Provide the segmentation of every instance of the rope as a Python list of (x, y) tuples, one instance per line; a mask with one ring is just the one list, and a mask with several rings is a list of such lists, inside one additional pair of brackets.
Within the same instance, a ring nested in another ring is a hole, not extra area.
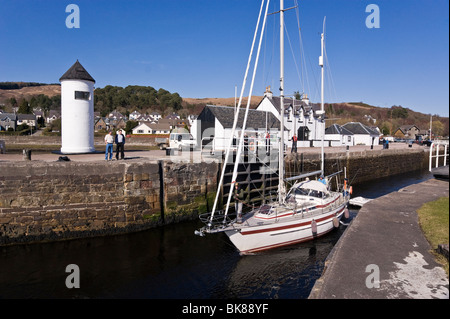
[[(240, 109), (241, 104), (245, 88), (249, 69), (253, 54), (253, 52), (259, 27), (260, 20), (262, 13), (264, 5), (265, 0), (262, 0), (259, 14), (255, 30), (251, 48), (245, 73), (242, 87), (236, 113), (235, 116), (231, 136), (234, 136), (238, 120)], [(216, 195), (212, 210), (211, 219), (212, 221), (217, 205), (219, 199), (220, 189), (222, 185), (225, 173), (226, 165), (223, 165), (222, 173), (219, 181)], [(232, 139), (230, 139), (226, 154), (224, 163), (227, 163), (231, 147)], [(265, 17), (264, 20), (265, 22)]]

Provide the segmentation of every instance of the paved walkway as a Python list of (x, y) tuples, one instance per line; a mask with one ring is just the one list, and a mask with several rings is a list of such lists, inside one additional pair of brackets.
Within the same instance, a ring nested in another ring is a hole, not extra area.
[(325, 269), (322, 276), (316, 283), (309, 297), (311, 299), (425, 299), (432, 298), (449, 299), (449, 281), (442, 267), (438, 265), (430, 252), (431, 248), (420, 228), (416, 211), (426, 202), (435, 200), (444, 196), (449, 196), (449, 182), (431, 179), (424, 182), (408, 186), (396, 192), (391, 193), (371, 201), (362, 208), (338, 242), (325, 263)]
[[(194, 152), (192, 157), (188, 152), (184, 152), (181, 156), (177, 154), (175, 155), (167, 156), (165, 150), (155, 150), (149, 151), (129, 150), (125, 149), (125, 156), (126, 160), (131, 160), (142, 159), (153, 160), (170, 159), (174, 161), (181, 160), (202, 160), (202, 158), (199, 151)], [(85, 154), (67, 155), (71, 161), (104, 161), (104, 153), (100, 152), (99, 153), (89, 154)], [(49, 152), (40, 152), (32, 151), (31, 157), (32, 161), (45, 161), (50, 162), (57, 161), (61, 154), (57, 154)], [(17, 153), (12, 153), (0, 154), (0, 161), (23, 161), (23, 154), (15, 152)], [(349, 152), (371, 152), (371, 146), (357, 145), (349, 147)], [(342, 152), (346, 152), (346, 146), (341, 147), (325, 147), (324, 151), (326, 154)], [(307, 153), (320, 153), (321, 149), (318, 147), (300, 148), (299, 147), (298, 152)], [(390, 143), (390, 150), (409, 149), (408, 145), (404, 143)], [(428, 150), (429, 148), (415, 144), (411, 147), (414, 149), (419, 149)], [(372, 150), (382, 150), (382, 145), (375, 145)], [(211, 157), (205, 156), (204, 155), (203, 160), (211, 160)], [(115, 159), (115, 152), (113, 156)]]

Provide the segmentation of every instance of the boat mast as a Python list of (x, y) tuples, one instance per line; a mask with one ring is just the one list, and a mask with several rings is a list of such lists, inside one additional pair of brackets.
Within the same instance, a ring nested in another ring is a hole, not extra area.
[(319, 58), (319, 64), (321, 67), (321, 112), (323, 127), (321, 131), (322, 138), (321, 139), (321, 169), (323, 175), (324, 173), (324, 139), (325, 129), (325, 125), (324, 98), (324, 64), (323, 60), (324, 52), (324, 39), (325, 25), (325, 21), (326, 17), (325, 16), (323, 23), (323, 31), (321, 35), (321, 55)]
[(239, 101), (235, 110), (235, 113), (233, 125), (226, 152), (225, 158), (223, 163), (222, 172), (220, 178), (212, 211), (210, 218), (210, 222), (212, 222), (219, 200), (220, 190), (223, 183), (226, 167), (230, 153), (232, 142), (236, 129), (239, 116), (240, 108), (242, 101), (247, 79), (248, 73), (250, 66), (253, 54), (255, 44), (259, 27), (261, 16), (263, 11), (264, 5), (265, 0), (262, 0), (259, 14), (255, 30), (250, 52), (241, 90)]
[(279, 195), (279, 202), (280, 204), (284, 203), (285, 196), (284, 173), (284, 0), (280, 0), (280, 134), (281, 134), (280, 138), (279, 161), (279, 185), (278, 189)]

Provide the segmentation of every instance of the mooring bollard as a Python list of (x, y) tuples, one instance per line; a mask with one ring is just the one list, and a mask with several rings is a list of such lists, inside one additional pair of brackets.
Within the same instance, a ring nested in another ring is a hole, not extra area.
[(23, 152), (23, 160), (31, 160), (31, 155), (32, 151), (28, 149), (24, 149)]

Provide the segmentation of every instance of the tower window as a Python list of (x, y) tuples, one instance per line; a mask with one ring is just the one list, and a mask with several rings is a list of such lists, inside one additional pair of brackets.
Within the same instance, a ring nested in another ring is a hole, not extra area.
[(90, 100), (90, 92), (79, 91), (75, 91), (75, 99), (82, 100)]

